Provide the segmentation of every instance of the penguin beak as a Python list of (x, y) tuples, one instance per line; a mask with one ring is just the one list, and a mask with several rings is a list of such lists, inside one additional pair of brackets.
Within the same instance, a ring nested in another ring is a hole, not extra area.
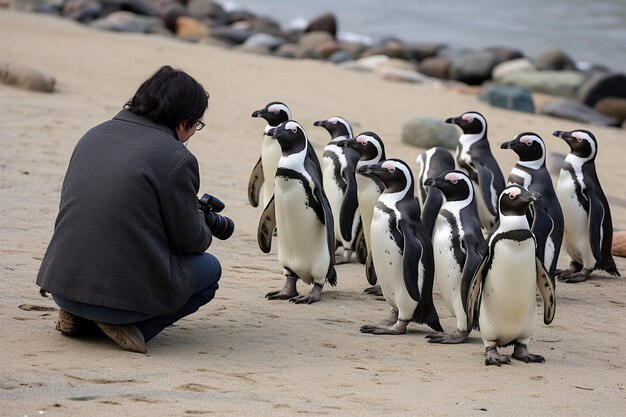
[(435, 178), (432, 177), (425, 180), (424, 185), (428, 187), (437, 186), (436, 178)]
[(362, 167), (357, 170), (357, 173), (367, 177), (378, 178), (378, 174), (381, 170), (380, 164), (370, 164), (372, 165), (367, 165)]
[(505, 142), (501, 144), (501, 149), (512, 149), (513, 140), (509, 142)]
[(276, 138), (277, 130), (277, 128), (270, 128), (265, 134), (268, 136), (273, 137), (271, 138)]
[(325, 127), (326, 120), (319, 120), (314, 122), (314, 126), (320, 126)]
[(257, 110), (252, 113), (251, 117), (255, 117), (256, 118), (261, 117), (262, 113), (265, 110), (263, 109), (261, 110)]
[(445, 123), (452, 124), (458, 124), (459, 117), (451, 117), (451, 118), (447, 118), (445, 121)]
[(553, 136), (560, 138), (566, 141), (573, 139), (573, 137), (571, 134), (571, 132), (563, 131), (555, 131), (554, 133), (553, 131)]
[(335, 146), (342, 147), (348, 147), (352, 148), (354, 143), (356, 143), (357, 142), (353, 139), (343, 139), (345, 140), (341, 140), (335, 144), (337, 145)]

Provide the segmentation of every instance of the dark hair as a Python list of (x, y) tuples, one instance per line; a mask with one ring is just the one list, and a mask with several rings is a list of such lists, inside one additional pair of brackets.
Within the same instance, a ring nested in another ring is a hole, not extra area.
[(123, 107), (136, 114), (147, 117), (153, 121), (167, 126), (173, 130), (183, 121), (185, 128), (190, 128), (196, 121), (202, 118), (208, 106), (209, 95), (200, 83), (182, 70), (177, 70), (167, 65), (162, 67), (149, 78), (142, 83), (133, 97)]

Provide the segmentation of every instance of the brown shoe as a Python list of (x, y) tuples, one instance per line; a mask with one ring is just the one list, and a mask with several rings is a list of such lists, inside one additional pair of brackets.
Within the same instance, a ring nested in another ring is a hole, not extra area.
[(55, 326), (56, 330), (62, 333), (62, 334), (70, 336), (78, 333), (80, 328), (81, 320), (80, 318), (62, 309), (59, 309), (59, 314), (58, 319)]
[(147, 351), (143, 335), (139, 329), (134, 324), (119, 325), (96, 322), (97, 326), (112, 340), (121, 347), (126, 350), (139, 353), (146, 353)]

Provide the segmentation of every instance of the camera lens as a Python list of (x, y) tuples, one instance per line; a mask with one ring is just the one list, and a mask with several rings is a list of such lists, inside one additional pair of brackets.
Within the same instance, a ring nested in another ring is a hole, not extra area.
[(234, 231), (235, 224), (233, 220), (225, 216), (212, 212), (207, 212), (205, 216), (207, 225), (215, 237), (221, 240), (225, 240), (231, 237)]

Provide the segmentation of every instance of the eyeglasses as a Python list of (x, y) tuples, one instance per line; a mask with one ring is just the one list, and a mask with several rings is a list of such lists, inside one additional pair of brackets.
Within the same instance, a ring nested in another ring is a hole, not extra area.
[(205, 126), (205, 123), (200, 120), (196, 120), (196, 131), (202, 130)]

